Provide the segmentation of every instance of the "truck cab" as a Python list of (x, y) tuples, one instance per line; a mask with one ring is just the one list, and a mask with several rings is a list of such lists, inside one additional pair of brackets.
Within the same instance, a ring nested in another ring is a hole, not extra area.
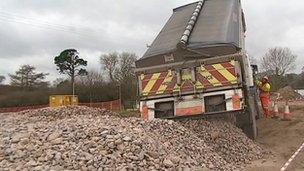
[(199, 119), (214, 116), (221, 116), (228, 119), (243, 129), (248, 136), (254, 139), (256, 136), (256, 126), (255, 122), (256, 108), (256, 97), (253, 88), (254, 84), (250, 62), (245, 50), (245, 38), (246, 26), (243, 12), (240, 0), (204, 0), (182, 6), (174, 9), (172, 15), (160, 32), (144, 55), (140, 59), (136, 61), (136, 72), (138, 79), (138, 90), (140, 101), (140, 109), (143, 118), (150, 120), (155, 118), (170, 119)]

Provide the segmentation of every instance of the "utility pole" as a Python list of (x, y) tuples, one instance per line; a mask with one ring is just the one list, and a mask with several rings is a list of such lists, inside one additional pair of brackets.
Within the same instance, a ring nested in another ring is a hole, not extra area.
[(118, 89), (119, 103), (119, 108), (121, 112), (122, 109), (122, 105), (121, 92), (121, 83), (119, 83), (118, 85)]
[(89, 79), (90, 83), (89, 89), (90, 103), (90, 107), (92, 107), (92, 94), (93, 82), (91, 78), (90, 77), (90, 81)]

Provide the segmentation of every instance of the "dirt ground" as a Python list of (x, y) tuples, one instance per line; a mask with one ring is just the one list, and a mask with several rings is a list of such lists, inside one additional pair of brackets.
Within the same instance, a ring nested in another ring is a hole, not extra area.
[[(258, 137), (257, 142), (264, 146), (273, 153), (261, 160), (255, 161), (244, 170), (251, 171), (276, 171), (280, 170), (297, 149), (301, 146), (304, 141), (304, 110), (298, 107), (291, 111), (293, 117), (292, 121), (284, 121), (272, 119), (267, 119), (263, 118), (258, 121), (259, 136)], [(287, 171), (304, 171), (304, 151), (303, 149), (287, 169)]]

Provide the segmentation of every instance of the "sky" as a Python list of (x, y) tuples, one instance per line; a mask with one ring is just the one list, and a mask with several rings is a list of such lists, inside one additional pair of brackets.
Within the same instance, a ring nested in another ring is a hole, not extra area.
[[(101, 70), (99, 59), (100, 55), (116, 51), (119, 52), (127, 51), (136, 53), (139, 57), (147, 50), (147, 45), (152, 42), (172, 13), (173, 8), (196, 1), (190, 0), (152, 0), (148, 1), (140, 0), (44, 0), (0, 0), (0, 75), (5, 75), (7, 78), (6, 83), (9, 83), (9, 79), (6, 74), (13, 73), (23, 64), (29, 64), (35, 66), (39, 72), (44, 72), (49, 73), (47, 79), (51, 81), (58, 77), (64, 77), (59, 75), (53, 62), (54, 57), (60, 54), (64, 49), (71, 48), (77, 49), (81, 57), (88, 61), (88, 70)], [(302, 55), (304, 52), (304, 21), (301, 14), (304, 8), (304, 1), (296, 0), (243, 0), (242, 3), (245, 14), (247, 27), (246, 38), (246, 49), (248, 54), (257, 59), (263, 56), (269, 48), (278, 46), (289, 47), (298, 56), (297, 67), (294, 72), (300, 72), (300, 68), (304, 65), (304, 59)]]

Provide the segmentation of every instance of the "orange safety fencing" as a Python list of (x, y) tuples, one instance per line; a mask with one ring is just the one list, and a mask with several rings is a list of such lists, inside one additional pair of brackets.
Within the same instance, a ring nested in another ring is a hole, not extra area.
[(42, 108), (49, 107), (49, 105), (35, 105), (33, 106), (26, 106), (14, 107), (0, 108), (0, 113), (5, 113), (14, 112), (18, 112), (26, 110), (29, 110)]
[[(117, 100), (109, 101), (105, 102), (89, 103), (80, 103), (77, 105), (84, 106), (99, 108), (104, 108), (110, 110), (120, 110), (121, 108), (121, 104), (119, 99)], [(14, 107), (0, 108), (0, 113), (20, 112), (21, 111), (27, 110), (38, 109), (42, 108), (49, 107), (49, 105), (34, 105), (32, 106), (26, 106)]]
[(120, 100), (119, 99), (117, 100), (104, 102), (90, 103), (80, 103), (77, 105), (84, 106), (99, 108), (104, 108), (110, 110), (120, 110), (121, 108)]
[(278, 100), (277, 103), (278, 101), (278, 105), (284, 105), (287, 101), (289, 104), (290, 105), (303, 105), (304, 107), (304, 100)]

